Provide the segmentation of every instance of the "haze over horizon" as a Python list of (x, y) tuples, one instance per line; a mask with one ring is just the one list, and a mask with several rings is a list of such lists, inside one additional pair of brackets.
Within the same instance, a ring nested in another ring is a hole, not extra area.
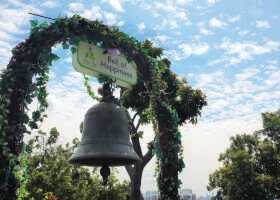
[[(244, 133), (250, 133), (262, 127), (261, 112), (274, 111), (280, 108), (280, 31), (279, 27), (280, 17), (280, 1), (274, 0), (238, 0), (234, 1), (218, 0), (157, 0), (153, 1), (127, 0), (103, 0), (99, 1), (79, 0), (48, 0), (44, 1), (26, 0), (0, 0), (0, 70), (5, 68), (11, 55), (10, 51), (18, 43), (28, 37), (30, 28), (29, 21), (33, 19), (44, 20), (27, 14), (32, 12), (51, 17), (56, 17), (77, 14), (92, 20), (97, 19), (109, 25), (119, 26), (120, 30), (142, 41), (146, 39), (153, 41), (156, 46), (164, 48), (164, 55), (172, 61), (172, 70), (182, 77), (186, 78), (192, 87), (201, 89), (207, 96), (208, 105), (204, 110), (196, 125), (186, 124), (180, 128), (183, 134), (184, 157), (187, 166), (180, 176), (183, 182), (182, 188), (191, 188), (197, 195), (203, 195), (207, 193), (206, 188), (209, 173), (213, 172), (219, 165), (217, 160), (220, 153), (224, 151), (229, 144), (229, 138), (234, 135)], [(74, 71), (71, 62), (71, 53), (62, 49), (60, 45), (52, 49), (62, 58), (55, 62), (51, 68), (51, 78), (48, 85), (49, 93), (49, 99), (48, 117), (43, 124), (43, 129), (48, 130), (56, 125), (61, 135), (60, 143), (70, 142), (74, 137), (80, 137), (79, 126), (87, 109), (94, 103), (87, 94), (83, 84), (82, 74)], [(156, 182), (154, 176), (154, 162), (151, 162), (144, 170), (142, 191), (156, 190)], [(153, 132), (151, 126), (144, 126), (144, 133), (143, 146), (153, 138)], [(99, 84), (93, 79), (91, 84), (95, 91)], [(120, 178), (128, 178), (122, 168), (120, 172)]]

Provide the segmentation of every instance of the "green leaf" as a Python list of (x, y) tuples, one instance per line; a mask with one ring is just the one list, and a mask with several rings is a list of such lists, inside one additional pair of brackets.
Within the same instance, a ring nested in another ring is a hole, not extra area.
[(52, 63), (53, 61), (57, 61), (60, 57), (53, 53), (51, 53), (48, 58), (48, 65), (52, 65)]
[(63, 49), (69, 49), (69, 44), (67, 42), (63, 42), (62, 45)]
[(31, 29), (35, 29), (38, 25), (38, 20), (30, 20), (31, 28)]
[(40, 24), (39, 27), (43, 29), (48, 27), (50, 25), (46, 22), (44, 22)]
[(143, 136), (144, 132), (142, 131), (138, 131), (137, 134), (139, 138), (143, 138)]
[(40, 111), (35, 111), (32, 113), (32, 117), (34, 121), (36, 121), (40, 118), (41, 114)]
[(53, 61), (55, 61), (59, 59), (60, 57), (53, 53), (50, 54), (50, 59)]
[(71, 50), (72, 54), (76, 53), (77, 49), (76, 47), (71, 47)]

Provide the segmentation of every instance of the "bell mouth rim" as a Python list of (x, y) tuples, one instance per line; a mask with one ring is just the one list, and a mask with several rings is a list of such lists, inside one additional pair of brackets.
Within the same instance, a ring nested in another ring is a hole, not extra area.
[(136, 163), (136, 162), (141, 160), (141, 159), (134, 150), (132, 146), (133, 145), (114, 144), (98, 143), (94, 145), (90, 144), (84, 144), (77, 148), (72, 155), (69, 161), (70, 163), (74, 164), (78, 164), (88, 166), (101, 166), (105, 164), (112, 166), (121, 166), (130, 165)]

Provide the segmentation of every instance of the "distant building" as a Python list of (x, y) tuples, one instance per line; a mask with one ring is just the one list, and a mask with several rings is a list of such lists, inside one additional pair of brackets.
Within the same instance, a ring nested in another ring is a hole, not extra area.
[(197, 200), (197, 199), (195, 194), (192, 194), (192, 200)]
[(192, 191), (191, 189), (184, 189), (180, 191), (180, 196), (181, 200), (193, 200), (193, 196)]
[[(196, 198), (195, 194), (193, 194), (191, 189), (182, 189), (182, 191), (181, 189), (179, 193), (180, 195), (180, 199), (183, 200), (196, 200)], [(159, 193), (156, 191), (147, 191), (145, 195), (145, 200), (158, 200), (159, 196)]]
[(210, 200), (211, 198), (212, 197), (208, 194), (205, 196), (201, 196), (196, 199), (198, 200)]
[(158, 200), (159, 196), (159, 193), (156, 191), (147, 191), (145, 196), (145, 200)]

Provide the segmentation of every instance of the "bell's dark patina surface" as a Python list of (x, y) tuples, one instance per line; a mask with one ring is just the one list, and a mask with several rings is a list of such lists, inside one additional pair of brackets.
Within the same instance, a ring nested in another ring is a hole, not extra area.
[(139, 158), (135, 152), (129, 138), (129, 128), (127, 114), (123, 108), (113, 103), (102, 102), (90, 108), (86, 113), (84, 121), (83, 134), (80, 146), (79, 146), (70, 159), (70, 163), (83, 165), (90, 166), (114, 166), (129, 165), (135, 163)]

